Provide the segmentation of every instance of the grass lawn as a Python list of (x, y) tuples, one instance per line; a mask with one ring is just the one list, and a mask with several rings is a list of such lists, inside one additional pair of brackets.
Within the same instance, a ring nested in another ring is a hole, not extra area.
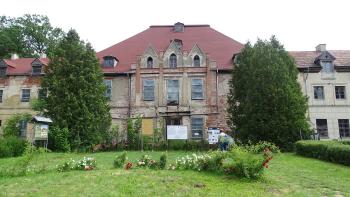
[[(269, 170), (267, 170), (263, 179), (256, 181), (243, 180), (238, 178), (212, 173), (189, 171), (154, 170), (144, 169), (134, 169), (127, 171), (120, 169), (112, 169), (112, 162), (115, 155), (121, 153), (111, 152), (103, 153), (87, 154), (96, 158), (98, 169), (91, 171), (75, 171), (59, 173), (53, 170), (42, 174), (38, 174), (21, 177), (4, 177), (0, 178), (0, 196), (114, 196), (216, 196), (320, 196), (350, 196), (350, 167), (320, 161), (315, 159), (305, 158), (292, 154), (279, 154), (271, 161)], [(33, 162), (39, 165), (45, 165), (49, 169), (54, 169), (55, 165), (71, 158), (76, 159), (81, 159), (86, 154), (76, 154), (51, 153), (41, 156)], [(159, 159), (161, 152), (128, 152), (128, 158), (135, 162), (142, 154), (150, 154), (154, 159)], [(17, 158), (11, 158), (7, 159), (0, 159), (0, 168), (5, 168), (15, 164)], [(191, 152), (168, 152), (168, 158), (171, 162), (178, 156), (183, 156)]]

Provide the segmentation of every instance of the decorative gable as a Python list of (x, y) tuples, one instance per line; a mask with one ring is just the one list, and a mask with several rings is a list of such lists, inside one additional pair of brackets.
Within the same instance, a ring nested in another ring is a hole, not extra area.
[(327, 51), (322, 51), (322, 53), (317, 57), (315, 59), (314, 63), (318, 65), (320, 65), (320, 62), (325, 61), (329, 62), (333, 62), (336, 58), (330, 53)]
[(44, 64), (38, 59), (36, 59), (31, 63), (32, 67), (32, 75), (40, 75), (44, 72), (42, 72), (43, 70), (43, 66)]
[(151, 45), (148, 45), (148, 46), (145, 50), (142, 56), (141, 55), (140, 66), (143, 68), (157, 68), (159, 67), (159, 63), (160, 61), (156, 51)]
[(205, 53), (201, 50), (197, 44), (195, 44), (192, 48), (187, 58), (186, 66), (187, 65), (195, 67), (201, 67), (205, 66), (206, 62), (206, 57)]
[[(183, 56), (181, 48), (178, 43), (179, 43), (179, 40), (177, 39), (174, 40), (173, 39), (165, 52), (163, 57), (164, 67), (171, 67), (169, 66), (171, 62), (172, 61), (170, 61), (172, 57), (176, 56), (177, 63), (176, 67), (183, 65)], [(182, 45), (182, 42), (181, 43)]]

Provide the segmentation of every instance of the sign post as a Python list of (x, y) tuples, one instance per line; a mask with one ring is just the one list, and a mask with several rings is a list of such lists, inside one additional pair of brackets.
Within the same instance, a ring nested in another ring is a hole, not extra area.
[(209, 144), (214, 144), (218, 143), (219, 140), (220, 128), (216, 127), (209, 127), (208, 130), (208, 140)]

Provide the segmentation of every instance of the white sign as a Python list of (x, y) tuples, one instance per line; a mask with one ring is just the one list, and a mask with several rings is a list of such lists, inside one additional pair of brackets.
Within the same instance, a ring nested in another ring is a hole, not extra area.
[(179, 125), (167, 125), (167, 139), (188, 139), (188, 137), (187, 132), (188, 134), (187, 126)]
[(209, 144), (214, 144), (218, 143), (219, 139), (219, 136), (220, 132), (219, 128), (208, 128), (208, 140)]

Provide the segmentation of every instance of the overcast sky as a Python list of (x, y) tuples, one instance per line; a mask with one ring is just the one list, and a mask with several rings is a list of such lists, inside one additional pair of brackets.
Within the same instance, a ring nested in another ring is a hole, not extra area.
[(160, 0), (126, 0), (122, 1), (112, 0), (88, 0), (84, 1), (70, 0), (2, 0), (0, 8), (0, 15), (15, 16), (20, 16), (27, 13), (47, 15), (50, 19), (52, 25), (63, 28), (67, 32), (71, 27), (77, 30), (82, 39), (91, 42), (95, 49), (99, 51), (130, 37), (146, 29), (151, 25), (171, 25), (178, 21), (186, 24), (208, 24), (214, 29), (242, 43), (249, 41), (255, 42), (257, 37), (267, 39), (274, 33), (287, 50), (313, 50), (317, 44), (326, 43), (328, 49), (350, 49), (350, 1), (344, 0), (248, 0), (235, 1), (231, 0), (204, 0), (176, 0), (172, 1)]

